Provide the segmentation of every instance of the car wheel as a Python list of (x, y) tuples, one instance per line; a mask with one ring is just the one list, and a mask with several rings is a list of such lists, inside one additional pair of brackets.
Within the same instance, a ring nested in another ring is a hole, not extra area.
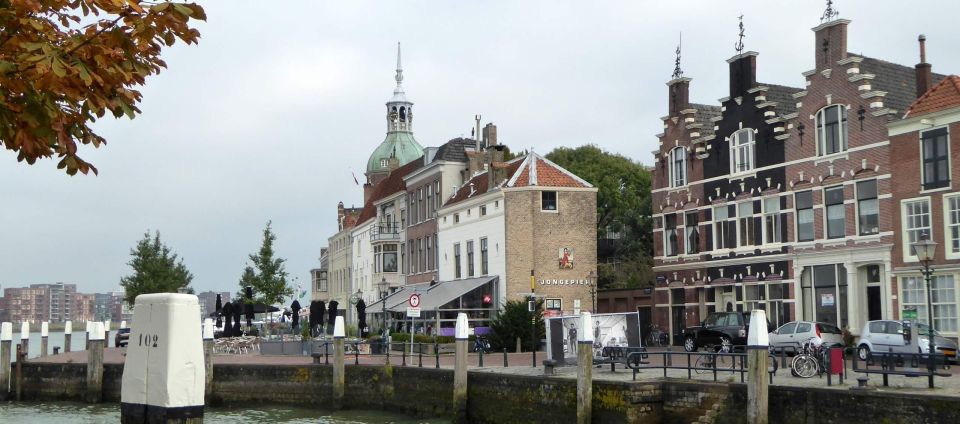
[(698, 349), (697, 348), (695, 341), (693, 337), (686, 337), (684, 340), (684, 348), (686, 352), (694, 352)]
[(863, 360), (867, 360), (868, 357), (870, 353), (870, 348), (866, 345), (860, 345), (858, 349), (858, 355), (859, 359)]

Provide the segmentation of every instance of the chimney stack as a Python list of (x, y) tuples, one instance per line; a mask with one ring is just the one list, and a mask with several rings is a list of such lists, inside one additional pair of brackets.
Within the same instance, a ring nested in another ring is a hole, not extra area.
[(483, 140), (484, 140), (486, 147), (490, 148), (489, 147), (497, 145), (497, 130), (496, 126), (492, 123), (487, 123), (484, 127), (482, 131)]
[(838, 19), (824, 23), (812, 29), (815, 33), (816, 67), (817, 70), (829, 69), (836, 65), (838, 61), (845, 59), (847, 56), (847, 28), (850, 21), (843, 19)]
[(757, 52), (748, 51), (728, 59), (729, 67), (729, 86), (731, 98), (745, 95), (749, 89), (756, 87), (757, 83), (756, 78), (756, 62)]
[(926, 62), (925, 45), (926, 38), (922, 33), (918, 38), (920, 50), (920, 62), (915, 66), (916, 76), (916, 97), (919, 98), (931, 88), (932, 84), (932, 65)]
[(669, 117), (679, 116), (679, 112), (689, 108), (689, 87), (691, 79), (684, 77), (671, 80), (667, 83), (668, 87), (669, 103)]

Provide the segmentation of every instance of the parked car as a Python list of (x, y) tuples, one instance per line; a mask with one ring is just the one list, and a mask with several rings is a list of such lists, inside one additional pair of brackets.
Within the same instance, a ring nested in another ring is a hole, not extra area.
[(127, 346), (130, 333), (130, 328), (121, 328), (117, 330), (115, 337), (115, 347), (125, 347)]
[[(870, 352), (919, 353), (925, 353), (929, 351), (929, 339), (931, 332), (930, 327), (925, 324), (918, 324), (918, 338), (916, 351), (912, 351), (909, 340), (910, 336), (902, 321), (882, 320), (866, 322), (858, 342), (858, 355), (860, 359), (865, 360)], [(939, 332), (933, 331), (937, 351), (953, 361), (957, 361), (957, 343), (941, 336)]]
[(778, 348), (787, 348), (789, 353), (793, 349), (794, 352), (799, 349), (804, 342), (811, 339), (815, 339), (818, 345), (821, 345), (826, 348), (832, 347), (843, 346), (843, 342), (842, 331), (837, 327), (831, 324), (819, 322), (803, 321), (793, 321), (783, 325), (769, 334), (769, 343), (771, 347)]
[[(683, 332), (684, 342), (684, 349), (689, 352), (696, 351), (703, 347), (720, 348), (726, 346), (741, 346), (746, 345), (749, 323), (749, 314), (742, 312), (715, 312), (708, 315), (706, 319), (698, 326), (685, 328)], [(772, 330), (768, 321), (768, 331)]]

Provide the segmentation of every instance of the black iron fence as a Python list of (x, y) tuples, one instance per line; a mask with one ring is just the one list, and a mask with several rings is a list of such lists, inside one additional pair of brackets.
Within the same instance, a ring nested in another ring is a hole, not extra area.
[[(718, 381), (719, 376), (727, 374), (739, 375), (740, 383), (745, 382), (745, 375), (747, 371), (747, 353), (711, 352), (676, 352), (667, 350), (655, 352), (633, 352), (628, 354), (626, 362), (628, 368), (632, 369), (634, 381), (639, 372), (646, 369), (662, 370), (663, 377), (668, 377), (668, 370), (687, 370), (687, 378), (692, 380), (694, 375), (708, 374), (712, 376), (713, 381)], [(768, 372), (771, 383), (775, 374), (779, 368), (774, 357), (771, 355), (768, 364)], [(651, 358), (660, 359), (659, 361), (647, 360)]]
[[(888, 352), (870, 352), (865, 361), (859, 359), (858, 355), (853, 355), (853, 371), (866, 374), (881, 374), (884, 388), (889, 385), (889, 375), (898, 375), (912, 377), (927, 377), (929, 388), (934, 388), (934, 377), (950, 377), (951, 373), (941, 372), (950, 368), (947, 358), (941, 353), (932, 354), (928, 353), (894, 353), (891, 348)], [(867, 380), (863, 379), (860, 384), (865, 385)]]

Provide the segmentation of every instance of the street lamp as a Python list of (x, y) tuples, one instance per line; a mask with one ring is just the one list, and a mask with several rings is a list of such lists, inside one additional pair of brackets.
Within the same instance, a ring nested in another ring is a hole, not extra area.
[[(387, 318), (385, 306), (386, 306), (386, 298), (389, 293), (389, 282), (383, 276), (381, 280), (378, 284), (378, 288), (381, 295), (381, 299), (383, 319), (382, 325), (387, 328), (389, 328), (387, 325)], [(389, 333), (385, 331), (385, 337), (389, 335)]]
[(599, 277), (596, 270), (591, 270), (587, 277), (589, 284), (590, 282), (591, 290), (592, 307), (591, 312), (596, 314), (596, 306), (597, 286), (597, 282)]
[(934, 259), (937, 243), (929, 239), (930, 238), (924, 233), (919, 240), (911, 245), (915, 253), (923, 268), (922, 271), (926, 284), (927, 306), (927, 315), (930, 332), (928, 336), (931, 359), (931, 367), (933, 362), (933, 356), (935, 352), (935, 331), (932, 304), (931, 278), (934, 271), (930, 266)]

